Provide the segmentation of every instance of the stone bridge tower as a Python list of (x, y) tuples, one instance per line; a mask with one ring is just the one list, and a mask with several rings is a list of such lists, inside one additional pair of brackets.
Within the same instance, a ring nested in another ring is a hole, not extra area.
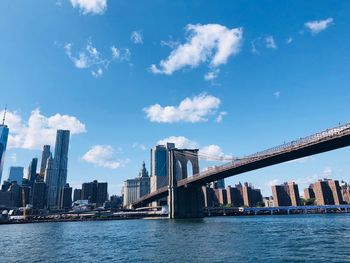
[(181, 218), (194, 218), (203, 217), (203, 207), (204, 201), (202, 191), (200, 185), (196, 186), (177, 188), (177, 181), (180, 180), (185, 179), (189, 176), (187, 168), (188, 167), (188, 163), (192, 166), (193, 176), (196, 176), (199, 172), (198, 153), (198, 149), (172, 149), (169, 153), (169, 190), (168, 199), (169, 217), (170, 219)]

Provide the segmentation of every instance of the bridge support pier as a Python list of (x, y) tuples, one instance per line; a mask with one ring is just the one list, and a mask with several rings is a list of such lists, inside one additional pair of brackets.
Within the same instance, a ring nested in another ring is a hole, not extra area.
[(176, 177), (175, 168), (176, 170), (175, 164), (174, 151), (170, 151), (169, 175), (168, 202), (168, 219), (195, 218), (201, 218), (204, 216), (203, 213), (204, 201), (203, 194), (201, 186), (196, 186), (177, 188)]

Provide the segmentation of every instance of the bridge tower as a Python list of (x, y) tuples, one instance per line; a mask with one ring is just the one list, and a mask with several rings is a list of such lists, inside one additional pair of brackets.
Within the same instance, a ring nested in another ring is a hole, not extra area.
[(199, 218), (203, 217), (203, 211), (204, 199), (200, 184), (181, 188), (177, 188), (177, 180), (186, 179), (188, 176), (187, 164), (190, 163), (194, 176), (199, 173), (198, 156), (198, 149), (193, 150), (183, 149), (172, 149), (169, 153), (169, 171), (168, 204), (168, 216), (170, 219), (189, 218)]

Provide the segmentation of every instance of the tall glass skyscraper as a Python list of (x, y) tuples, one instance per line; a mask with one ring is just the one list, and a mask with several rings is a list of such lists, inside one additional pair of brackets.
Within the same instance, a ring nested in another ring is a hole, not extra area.
[(7, 181), (10, 182), (16, 181), (18, 185), (22, 185), (23, 178), (24, 172), (23, 174), (24, 168), (25, 167), (21, 167), (15, 166), (17, 167), (11, 166), (10, 169), (9, 173), (9, 177), (8, 177)]
[(40, 176), (44, 177), (45, 173), (46, 165), (47, 165), (47, 161), (51, 154), (50, 149), (50, 145), (44, 145), (43, 148), (41, 160), (40, 172)]
[(9, 129), (4, 123), (0, 124), (0, 181), (1, 183), (3, 167), (4, 165), (5, 155), (7, 144), (8, 139)]
[[(51, 209), (58, 208), (58, 202), (60, 198), (61, 189), (66, 185), (67, 177), (68, 154), (70, 131), (68, 130), (57, 130), (55, 146), (54, 157), (53, 159), (50, 153), (47, 162), (45, 173), (45, 182), (47, 185), (47, 192), (48, 190), (47, 199), (48, 207)], [(49, 151), (49, 149), (46, 150)]]
[(70, 131), (68, 130), (58, 130), (56, 136), (55, 152), (54, 157), (55, 168), (57, 169), (58, 177), (57, 175), (58, 181), (58, 188), (59, 190), (65, 186), (67, 182), (67, 177), (68, 155), (69, 141), (70, 135)]

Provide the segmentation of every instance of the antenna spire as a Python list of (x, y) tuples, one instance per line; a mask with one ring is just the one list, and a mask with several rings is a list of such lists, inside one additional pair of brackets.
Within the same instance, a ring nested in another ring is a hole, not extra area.
[(5, 107), (2, 123), (2, 125), (3, 127), (5, 122), (7, 110), (7, 103)]

